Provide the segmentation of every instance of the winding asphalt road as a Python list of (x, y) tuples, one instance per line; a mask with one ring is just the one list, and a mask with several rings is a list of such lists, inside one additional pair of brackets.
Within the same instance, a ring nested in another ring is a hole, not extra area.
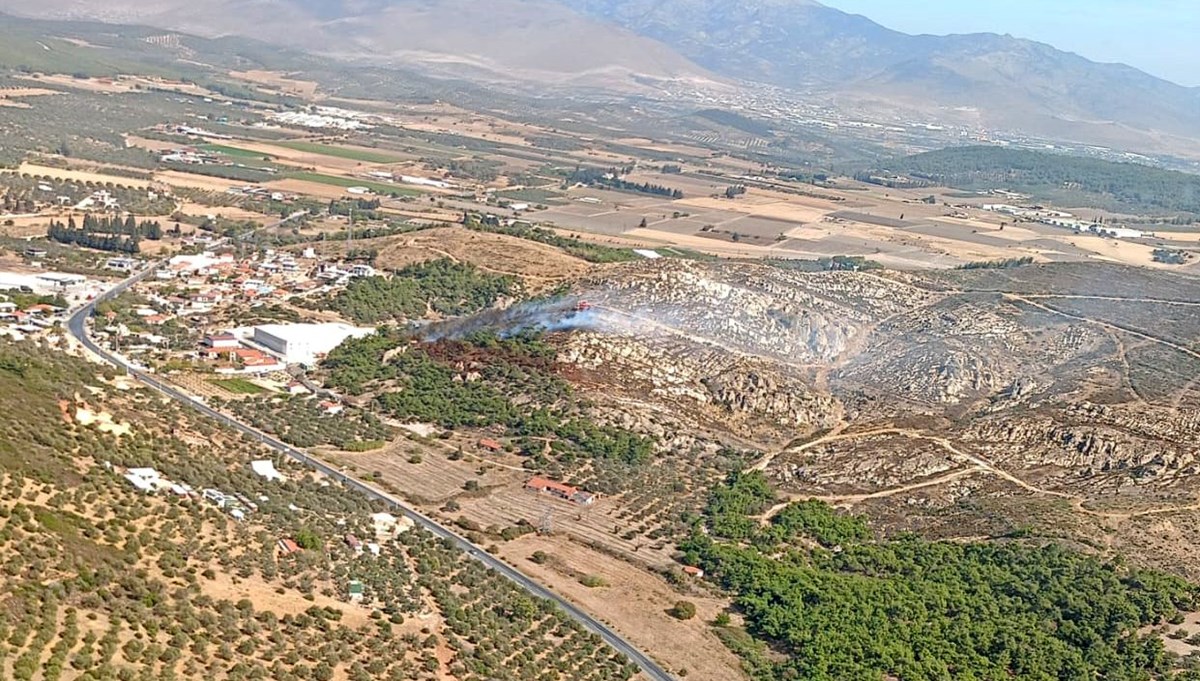
[(127, 360), (99, 346), (89, 335), (87, 321), (93, 314), (98, 304), (116, 297), (154, 272), (161, 263), (157, 261), (81, 307), (69, 319), (67, 325), (69, 333), (91, 352), (106, 362), (124, 370), (138, 381), (179, 402), (191, 407), (200, 413), (254, 438), (279, 452), (390, 506), (436, 536), (450, 541), (474, 559), (507, 578), (535, 597), (551, 600), (569, 616), (600, 637), (610, 646), (634, 662), (651, 681), (675, 681), (667, 671), (604, 624), (503, 561), (392, 496), (268, 435), (213, 409), (195, 397), (189, 395), (134, 366)]

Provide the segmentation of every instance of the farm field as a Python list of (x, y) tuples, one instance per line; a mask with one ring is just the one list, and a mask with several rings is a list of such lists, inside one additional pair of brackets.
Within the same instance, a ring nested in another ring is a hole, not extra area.
[(358, 187), (364, 187), (384, 196), (389, 196), (393, 194), (401, 196), (420, 196), (423, 192), (401, 185), (385, 183), (358, 178), (337, 176), (321, 173), (301, 171), (293, 171), (286, 174), (290, 179), (305, 182), (343, 188)]
[(31, 163), (22, 163), (15, 172), (23, 174), (46, 177), (79, 182), (87, 182), (103, 184), (109, 183), (134, 188), (148, 188), (151, 183), (140, 179), (80, 170), (72, 170), (43, 166)]
[(389, 164), (403, 162), (404, 158), (381, 152), (360, 148), (296, 140), (294, 141), (282, 141), (272, 142), (270, 146), (275, 146), (316, 155), (347, 159), (375, 164)]
[(245, 379), (235, 378), (231, 379), (210, 379), (210, 383), (230, 393), (237, 395), (257, 395), (268, 391), (267, 389), (255, 383)]
[(222, 154), (228, 156), (246, 159), (263, 160), (274, 160), (270, 156), (262, 154), (256, 151), (239, 147), (212, 143), (198, 145), (199, 149), (210, 152)]
[[(499, 555), (605, 620), (617, 623), (620, 632), (643, 649), (653, 651), (654, 657), (682, 678), (710, 681), (728, 681), (742, 677), (739, 659), (713, 634), (711, 621), (730, 606), (724, 599), (701, 596), (688, 597), (697, 607), (697, 617), (687, 621), (678, 621), (667, 612), (680, 597), (679, 591), (657, 575), (649, 573), (617, 558), (596, 552), (570, 539), (558, 536), (540, 536), (531, 534), (501, 545)], [(604, 585), (590, 589), (579, 581), (584, 575), (602, 578)], [(537, 551), (550, 557), (543, 565), (530, 558)]]
[[(447, 449), (442, 446), (401, 438), (382, 449), (363, 453), (329, 452), (328, 456), (342, 464), (352, 467), (366, 477), (374, 479), (407, 498), (435, 509), (453, 499), (460, 499), (467, 493), (464, 486), (471, 480), (484, 492), (476, 496), (487, 495), (493, 488), (524, 483), (525, 473), (491, 464), (472, 456), (455, 461), (449, 459)], [(413, 462), (414, 456), (421, 460)]]

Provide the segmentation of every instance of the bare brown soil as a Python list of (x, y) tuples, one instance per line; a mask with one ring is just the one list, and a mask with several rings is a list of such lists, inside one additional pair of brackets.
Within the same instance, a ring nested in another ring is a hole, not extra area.
[[(446, 227), (420, 231), (415, 233), (371, 240), (370, 247), (379, 249), (378, 266), (387, 269), (398, 269), (410, 264), (447, 257), (457, 261), (470, 263), (488, 272), (516, 276), (535, 289), (546, 288), (565, 280), (576, 278), (589, 271), (592, 266), (585, 261), (565, 254), (559, 249), (523, 239), (502, 235), (476, 232), (454, 227)], [(322, 255), (341, 255), (349, 246), (343, 242), (324, 242), (316, 248)], [(363, 248), (366, 242), (357, 242), (352, 247)]]
[(231, 71), (229, 75), (235, 78), (260, 85), (267, 86), (278, 91), (308, 99), (315, 99), (318, 91), (318, 84), (312, 81), (299, 80), (291, 78), (286, 73), (262, 70), (249, 70), (245, 71)]
[(56, 168), (28, 163), (22, 163), (17, 172), (25, 174), (82, 182), (107, 183), (135, 188), (150, 188), (150, 183), (144, 180), (81, 170), (71, 170)]
[[(710, 622), (730, 605), (725, 599), (684, 597), (660, 577), (622, 561), (602, 554), (564, 538), (529, 535), (500, 546), (499, 555), (539, 581), (587, 609), (591, 613), (614, 625), (620, 633), (641, 649), (648, 651), (671, 671), (681, 676), (684, 669), (688, 678), (706, 681), (729, 681), (743, 677), (738, 659), (712, 634)], [(681, 598), (695, 603), (698, 615), (690, 621), (679, 621), (666, 612)], [(594, 588), (583, 586), (576, 574), (599, 576), (607, 585)], [(542, 566), (528, 559), (537, 550), (552, 556), (552, 561)]]

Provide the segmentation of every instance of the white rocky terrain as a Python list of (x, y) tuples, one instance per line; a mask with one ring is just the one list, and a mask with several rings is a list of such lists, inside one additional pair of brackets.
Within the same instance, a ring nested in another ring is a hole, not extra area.
[(1104, 517), (1137, 517), (1137, 509), (1110, 514), (1104, 507), (1200, 508), (1194, 494), (1200, 472), (1200, 354), (1185, 340), (1200, 284), (1113, 266), (1032, 266), (1015, 270), (918, 274), (846, 272), (805, 273), (759, 264), (662, 261), (612, 267), (577, 287), (595, 306), (584, 329), (556, 335), (560, 363), (580, 375), (614, 418), (636, 425), (634, 412), (655, 413), (674, 435), (694, 427), (760, 450), (762, 467), (787, 493), (873, 508), (905, 527), (935, 522), (996, 495)]

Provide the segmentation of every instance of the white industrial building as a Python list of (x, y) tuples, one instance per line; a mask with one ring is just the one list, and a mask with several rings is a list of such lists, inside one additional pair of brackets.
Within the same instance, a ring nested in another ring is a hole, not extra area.
[(354, 327), (350, 325), (335, 323), (323, 324), (273, 324), (253, 327), (253, 342), (280, 356), (289, 364), (313, 365), (321, 358), (349, 338), (361, 338), (373, 334), (375, 329)]

